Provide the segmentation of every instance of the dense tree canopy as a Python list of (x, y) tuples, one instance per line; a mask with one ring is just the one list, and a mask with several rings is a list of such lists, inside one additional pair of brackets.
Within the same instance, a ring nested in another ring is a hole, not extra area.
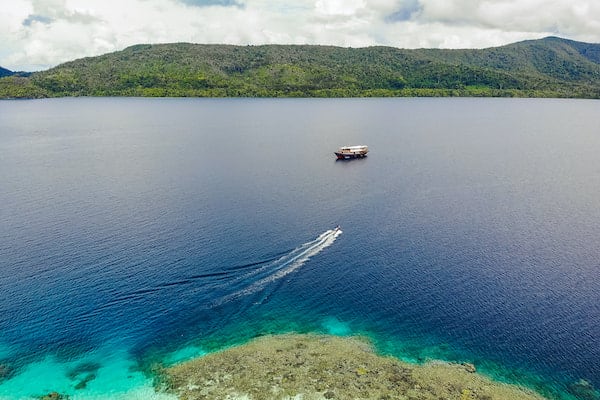
[(553, 37), (482, 50), (449, 50), (429, 49), (409, 50), (386, 47), (352, 48), (300, 45), (235, 46), (225, 45), (202, 45), (186, 43), (132, 46), (122, 51), (65, 63), (49, 70), (35, 73), (28, 77), (7, 77), (0, 79), (0, 97), (119, 96), (306, 97), (403, 96), (486, 96), (573, 97), (600, 98), (600, 45), (575, 42)]

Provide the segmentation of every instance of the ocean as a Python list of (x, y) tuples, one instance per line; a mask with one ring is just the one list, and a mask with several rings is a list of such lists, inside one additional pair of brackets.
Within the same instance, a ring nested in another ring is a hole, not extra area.
[[(369, 336), (379, 351), (414, 363), (434, 359), (474, 363), (479, 371), (498, 380), (525, 385), (556, 399), (600, 397), (589, 385), (600, 389), (600, 133), (597, 122), (600, 103), (595, 100), (434, 98), (384, 99), (191, 99), (71, 98), (0, 102), (0, 400), (27, 399), (55, 391), (79, 399), (170, 398), (153, 390), (152, 371), (155, 364), (169, 365), (270, 333), (312, 332)], [(339, 146), (367, 144), (371, 152), (363, 159), (336, 161), (333, 153)], [(590, 384), (582, 391), (581, 378)]]

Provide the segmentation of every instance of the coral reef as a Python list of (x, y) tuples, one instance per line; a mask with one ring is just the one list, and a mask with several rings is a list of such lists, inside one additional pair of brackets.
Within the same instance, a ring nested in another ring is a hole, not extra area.
[(481, 400), (505, 399), (540, 400), (541, 396), (523, 388), (496, 382), (475, 373), (475, 365), (438, 362), (416, 365), (405, 363), (395, 358), (376, 355), (369, 342), (364, 339), (321, 335), (304, 335), (289, 334), (262, 337), (243, 345), (205, 356), (164, 370), (166, 388), (185, 400), (208, 399), (305, 399), (442, 399)]
[(580, 379), (579, 381), (574, 383), (570, 385), (569, 390), (573, 394), (579, 399), (586, 400), (600, 400), (600, 394), (596, 391), (591, 383), (584, 379)]
[(50, 392), (49, 394), (37, 397), (41, 400), (67, 400), (71, 397), (70, 396), (61, 394), (57, 392)]
[(11, 368), (9, 364), (5, 363), (0, 363), (0, 382), (1, 382), (10, 378), (14, 373), (13, 369)]
[(76, 381), (75, 389), (80, 390), (86, 388), (88, 383), (92, 381), (96, 378), (96, 374), (99, 368), (100, 368), (100, 364), (94, 363), (82, 363), (70, 371), (69, 370), (68, 376), (71, 380)]

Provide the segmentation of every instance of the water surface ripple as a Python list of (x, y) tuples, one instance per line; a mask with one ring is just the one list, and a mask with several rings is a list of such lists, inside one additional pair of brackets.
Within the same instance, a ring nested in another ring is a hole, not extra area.
[[(131, 372), (163, 356), (175, 361), (261, 334), (294, 330), (371, 335), (381, 350), (414, 361), (435, 358), (474, 362), (481, 370), (500, 379), (520, 381), (559, 398), (581, 378), (600, 389), (600, 196), (600, 133), (597, 128), (598, 101), (526, 99), (348, 99), (344, 100), (170, 99), (85, 98), (0, 102), (0, 366), (0, 398), (15, 399), (56, 391), (86, 398), (148, 397), (152, 385), (142, 373)], [(340, 145), (369, 144), (371, 153), (364, 159), (336, 163), (332, 152)], [(339, 223), (344, 234), (331, 231)]]

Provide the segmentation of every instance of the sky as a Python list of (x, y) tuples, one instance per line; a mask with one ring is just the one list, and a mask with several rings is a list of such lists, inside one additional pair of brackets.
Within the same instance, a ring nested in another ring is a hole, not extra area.
[(32, 71), (43, 70), (70, 60), (121, 50), (132, 44), (185, 42), (200, 43), (220, 43), (244, 45), (275, 44), (317, 44), (356, 47), (380, 45), (402, 48), (481, 48), (497, 46), (523, 40), (554, 36), (600, 44), (600, 0), (284, 0), (0, 0), (0, 66), (15, 71)]

